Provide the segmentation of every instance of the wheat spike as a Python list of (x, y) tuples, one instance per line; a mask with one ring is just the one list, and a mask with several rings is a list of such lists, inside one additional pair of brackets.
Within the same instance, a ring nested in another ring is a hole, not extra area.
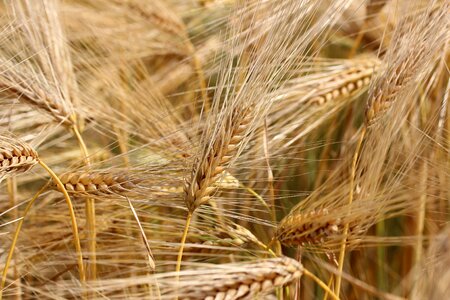
[(369, 92), (369, 97), (366, 109), (366, 123), (369, 127), (384, 114), (396, 101), (401, 93), (408, 89), (407, 87), (426, 73), (430, 66), (428, 63), (436, 54), (448, 41), (447, 35), (449, 24), (448, 12), (449, 6), (448, 2), (440, 5), (439, 9), (422, 12), (416, 16), (418, 21), (417, 24), (411, 24), (410, 20), (405, 20), (399, 24), (394, 37), (396, 41), (386, 55), (387, 67), (375, 81)]
[(285, 245), (290, 246), (296, 246), (300, 245), (322, 243), (324, 239), (338, 233), (341, 223), (341, 219), (325, 219), (323, 218), (330, 215), (327, 209), (319, 209), (306, 213), (293, 213), (284, 218), (280, 223), (277, 229), (276, 235), (279, 241)]
[(0, 74), (0, 89), (9, 96), (16, 98), (20, 101), (44, 111), (57, 121), (69, 126), (73, 125), (73, 121), (70, 117), (70, 112), (62, 104), (55, 100), (54, 96), (49, 94), (41, 88), (36, 83), (29, 83), (27, 79), (19, 73), (18, 67), (12, 66), (7, 62), (2, 59), (1, 62), (2, 66), (7, 65), (4, 70)]
[(298, 262), (292, 259), (286, 257), (263, 260), (257, 262), (230, 266), (225, 265), (216, 269), (208, 269), (195, 275), (197, 280), (193, 281), (189, 277), (185, 282), (181, 281), (180, 298), (193, 300), (200, 299), (214, 300), (225, 299), (251, 299), (272, 292), (275, 288), (287, 285), (300, 278), (303, 273), (303, 266)]
[[(61, 181), (69, 193), (84, 195), (109, 195), (118, 194), (120, 195), (129, 192), (136, 187), (137, 181), (130, 179), (130, 177), (124, 174), (117, 173), (95, 172), (69, 172), (61, 175)], [(56, 189), (56, 186), (52, 187)]]
[(251, 120), (251, 109), (248, 107), (241, 110), (234, 108), (229, 117), (224, 119), (224, 125), (211, 146), (206, 148), (202, 156), (203, 158), (198, 160), (194, 165), (190, 180), (185, 182), (185, 203), (191, 213), (201, 205), (209, 200), (210, 196), (218, 189), (215, 183), (219, 180), (227, 164), (233, 160), (245, 136)]
[(25, 172), (31, 169), (34, 165), (38, 163), (38, 155), (36, 151), (30, 146), (24, 143), (14, 139), (2, 136), (0, 142), (0, 179), (16, 174)]
[(318, 94), (307, 100), (309, 103), (321, 105), (331, 101), (337, 100), (341, 98), (347, 98), (357, 94), (369, 85), (372, 77), (379, 70), (381, 63), (378, 59), (368, 59), (367, 61), (363, 59), (360, 63), (351, 65), (341, 72), (325, 81), (319, 84), (317, 88)]

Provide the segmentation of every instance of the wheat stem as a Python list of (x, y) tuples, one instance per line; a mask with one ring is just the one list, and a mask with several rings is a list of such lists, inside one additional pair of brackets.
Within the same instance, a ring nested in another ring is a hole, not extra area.
[[(181, 270), (181, 266), (184, 248), (185, 246), (186, 240), (190, 226), (190, 225), (192, 218), (193, 213), (189, 211), (187, 217), (186, 216), (186, 221), (183, 233), (180, 244), (180, 246), (177, 258), (176, 271), (176, 285), (180, 284), (179, 283), (179, 274)], [(178, 298), (178, 293), (176, 298), (177, 300)]]
[(73, 126), (72, 129), (82, 152), (86, 165), (90, 166), (90, 161), (88, 152), (87, 147), (77, 127), (78, 126)]
[(113, 126), (116, 134), (119, 148), (123, 161), (124, 166), (128, 168), (130, 163), (129, 161), (128, 152), (127, 139), (126, 132), (120, 129), (116, 126)]
[(67, 191), (59, 178), (42, 160), (39, 160), (39, 164), (46, 170), (55, 182), (63, 194), (68, 207), (71, 220), (72, 230), (74, 237), (74, 241), (77, 254), (78, 258), (78, 265), (80, 276), (80, 281), (84, 283), (86, 279), (85, 273), (84, 271), (83, 260), (80, 241), (77, 223), (72, 203)]
[[(334, 276), (330, 276), (329, 280), (328, 281), (327, 287), (331, 290), (330, 287), (331, 287), (333, 282)], [(323, 298), (323, 300), (327, 300), (328, 296), (329, 292), (328, 294), (328, 291), (325, 291)]]
[(339, 300), (339, 296), (336, 295), (338, 294), (333, 293), (333, 291), (318, 277), (312, 273), (307, 270), (308, 269), (303, 269), (303, 273), (306, 277), (307, 276), (313, 280), (328, 294), (335, 300)]
[(255, 191), (251, 188), (246, 186), (240, 182), (239, 181), (239, 186), (247, 191), (252, 195), (255, 196), (255, 197), (258, 201), (259, 202), (270, 212), (270, 208), (261, 196)]
[(421, 195), (419, 201), (418, 219), (417, 224), (417, 240), (415, 252), (415, 264), (419, 263), (422, 257), (423, 247), (423, 234), (425, 222), (426, 204), (427, 197), (426, 192), (426, 183), (428, 170), (426, 161), (424, 162), (422, 168), (422, 175), (420, 176), (421, 180), (420, 185), (421, 183)]
[(188, 51), (192, 56), (192, 61), (195, 73), (199, 82), (200, 90), (202, 98), (204, 105), (205, 112), (208, 112), (210, 109), (210, 105), (207, 93), (207, 86), (205, 76), (203, 70), (202, 65), (193, 45), (186, 33), (186, 46)]
[(365, 20), (361, 26), (356, 37), (353, 45), (349, 53), (348, 58), (352, 58), (355, 56), (358, 49), (362, 41), (365, 34), (365, 31), (367, 27), (367, 20)]
[(338, 294), (333, 293), (331, 290), (325, 283), (312, 273), (310, 272), (306, 269), (304, 269), (303, 272), (304, 275), (309, 277), (315, 281), (322, 289), (334, 299), (337, 300), (339, 300)]
[[(18, 217), (18, 210), (19, 209), (15, 208), (16, 203), (17, 189), (17, 181), (15, 176), (11, 176), (13, 177), (7, 178), (7, 190), (10, 203), (10, 207), (13, 208), (12, 215), (12, 216), (15, 221)], [(18, 290), (15, 295), (18, 300), (22, 299), (21, 292), (21, 285), (20, 278), (18, 274), (17, 265), (17, 260), (15, 257), (14, 259), (13, 276), (15, 281), (16, 281), (17, 288)]]
[(184, 229), (177, 258), (176, 272), (179, 273), (181, 269), (181, 265), (183, 253), (185, 245), (186, 240), (190, 226), (191, 221), (192, 219), (192, 215), (194, 215), (190, 212), (188, 212)]
[(274, 185), (273, 183), (274, 179), (273, 172), (270, 163), (270, 158), (269, 151), (268, 138), (267, 121), (265, 118), (264, 122), (263, 139), (263, 147), (265, 159), (267, 167), (267, 177), (268, 185), (269, 201), (271, 209), (271, 214), (272, 222), (277, 225), (275, 200)]
[[(384, 264), (386, 260), (386, 255), (385, 246), (381, 245), (380, 244), (377, 248), (377, 281), (378, 287), (381, 291), (385, 291), (387, 290), (386, 285), (386, 276), (385, 271)], [(385, 236), (386, 232), (385, 231), (385, 222), (386, 221), (382, 220), (376, 224), (376, 236), (381, 237), (381, 236)]]
[[(349, 209), (353, 201), (354, 195), (354, 184), (356, 171), (356, 167), (359, 154), (366, 132), (366, 126), (364, 125), (360, 134), (360, 136), (354, 153), (352, 162), (349, 188), (350, 186), (348, 201)], [(339, 255), (338, 266), (339, 273), (337, 274), (335, 290), (338, 297), (340, 293), (342, 274), (344, 262), (346, 246), (348, 230), (349, 230), (349, 223), (346, 222), (344, 226), (343, 238), (341, 243)]]
[[(97, 269), (96, 264), (96, 221), (95, 204), (94, 199), (90, 198), (86, 198), (85, 205), (86, 220), (88, 233), (88, 250), (89, 254), (88, 275), (90, 280), (96, 280)], [(73, 125), (72, 129), (77, 140), (84, 157), (85, 164), (89, 167), (90, 165), (90, 161), (88, 151), (85, 143), (76, 125)]]

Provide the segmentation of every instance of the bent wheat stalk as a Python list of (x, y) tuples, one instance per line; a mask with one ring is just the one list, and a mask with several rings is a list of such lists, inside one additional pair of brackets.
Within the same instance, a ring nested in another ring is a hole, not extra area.
[[(33, 164), (31, 165), (39, 164), (44, 168), (54, 181), (63, 194), (67, 204), (71, 221), (72, 231), (74, 238), (74, 242), (77, 255), (77, 260), (79, 271), (80, 281), (84, 283), (85, 281), (85, 276), (81, 246), (76, 218), (71, 200), (64, 186), (56, 174), (41, 160), (39, 158), (36, 151), (29, 146), (22, 143), (16, 142), (15, 145), (9, 145), (3, 141), (2, 141), (5, 145), (1, 154), (5, 154), (5, 149), (12, 147), (17, 150), (12, 152), (13, 155), (26, 154), (32, 158)], [(45, 184), (35, 195), (28, 204), (21, 219), (18, 224), (9, 251), (2, 274), (2, 278), (0, 286), (0, 300), (2, 299), (2, 293), (7, 277), (9, 266), (11, 262), (21, 228), (26, 216), (34, 203), (41, 193), (47, 188), (48, 184)], [(18, 171), (23, 173), (24, 166), (13, 164), (9, 172)], [(17, 144), (22, 145), (22, 151), (18, 151)], [(27, 165), (26, 165), (27, 170), (33, 166)], [(4, 159), (3, 159), (3, 161), (9, 161)], [(11, 158), (17, 157), (16, 155)]]

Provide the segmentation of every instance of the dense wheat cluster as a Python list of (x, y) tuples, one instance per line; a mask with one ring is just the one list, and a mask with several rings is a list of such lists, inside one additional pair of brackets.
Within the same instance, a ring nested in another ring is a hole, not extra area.
[(0, 4), (0, 265), (0, 299), (163, 299), (192, 300), (275, 299), (279, 300), (320, 299), (447, 299), (450, 294), (450, 67), (450, 0), (8, 0)]

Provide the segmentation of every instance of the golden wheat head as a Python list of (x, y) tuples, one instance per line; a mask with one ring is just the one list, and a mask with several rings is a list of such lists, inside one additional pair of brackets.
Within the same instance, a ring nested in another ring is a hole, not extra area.
[(303, 266), (295, 260), (285, 257), (262, 260), (256, 262), (229, 266), (227, 265), (202, 271), (195, 274), (195, 281), (190, 278), (182, 278), (187, 280), (180, 282), (180, 298), (194, 300), (206, 299), (210, 300), (229, 299), (250, 299), (267, 294), (273, 291), (278, 287), (282, 287), (290, 284), (303, 275)]
[(289, 246), (298, 246), (306, 244), (313, 244), (322, 243), (325, 239), (337, 234), (339, 232), (341, 224), (341, 220), (338, 218), (335, 219), (329, 218), (329, 213), (327, 209), (319, 209), (306, 213), (297, 212), (290, 214), (281, 221), (277, 228), (276, 235), (278, 240), (283, 244)]
[[(129, 193), (136, 188), (138, 181), (132, 179), (124, 173), (113, 173), (104, 172), (84, 171), (86, 172), (78, 171), (76, 172), (69, 172), (65, 173), (60, 176), (61, 181), (68, 192), (78, 196), (111, 195), (123, 195)], [(51, 186), (56, 189), (56, 185)]]
[(38, 163), (38, 155), (36, 151), (30, 146), (20, 141), (15, 139), (2, 136), (0, 139), (0, 178), (2, 179), (6, 177), (25, 172), (31, 169), (34, 165)]

